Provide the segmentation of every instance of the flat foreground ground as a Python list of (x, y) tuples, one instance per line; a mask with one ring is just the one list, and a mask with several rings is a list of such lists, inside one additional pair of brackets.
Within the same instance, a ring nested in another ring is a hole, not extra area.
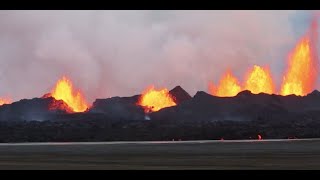
[(306, 140), (287, 140), (255, 141), (192, 141), (186, 142), (182, 141), (168, 142), (137, 142), (85, 143), (36, 143), (14, 144), (0, 144), (0, 169), (320, 169), (320, 139), (308, 139)]

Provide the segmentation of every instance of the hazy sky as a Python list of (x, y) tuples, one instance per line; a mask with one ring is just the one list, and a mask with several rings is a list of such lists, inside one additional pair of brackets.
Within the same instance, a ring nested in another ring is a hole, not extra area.
[(280, 83), (287, 59), (288, 54), (298, 40), (305, 32), (309, 26), (312, 11), (277, 11), (0, 11), (0, 96), (10, 96), (14, 100), (25, 98), (39, 97), (51, 90), (55, 83), (62, 75), (66, 75), (73, 81), (75, 86), (83, 91), (90, 103), (96, 98), (115, 96), (129, 96), (138, 94), (149, 85), (153, 84), (157, 87), (166, 87), (170, 89), (177, 85), (182, 85), (192, 96), (199, 90), (207, 91), (208, 81), (216, 83), (226, 68), (230, 68), (241, 81), (246, 70), (253, 65), (269, 65), (277, 84)]

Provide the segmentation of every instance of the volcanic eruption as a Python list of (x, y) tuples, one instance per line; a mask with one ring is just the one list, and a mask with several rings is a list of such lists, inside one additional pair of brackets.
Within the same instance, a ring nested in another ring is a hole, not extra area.
[(316, 82), (317, 78), (318, 68), (317, 50), (317, 42), (316, 44), (317, 38), (317, 20), (316, 15), (312, 21), (310, 30), (307, 34), (303, 36), (295, 47), (293, 51), (289, 56), (288, 63), (288, 68), (286, 74), (284, 75), (280, 94), (283, 95), (287, 95), (292, 94), (304, 96), (312, 91), (315, 87)]
[(168, 107), (175, 106), (176, 104), (173, 97), (170, 94), (167, 88), (160, 89), (158, 90), (153, 87), (155, 86), (151, 86), (144, 91), (139, 100), (137, 104), (144, 107), (146, 113), (147, 112), (153, 112), (158, 111), (163, 108)]
[(273, 80), (270, 73), (268, 68), (261, 67), (256, 65), (254, 65), (254, 66), (250, 71), (247, 76), (247, 78), (244, 85), (245, 88), (244, 89), (248, 90), (255, 94), (261, 93), (265, 93), (270, 94), (274, 93), (274, 87)]
[(83, 95), (79, 90), (75, 90), (71, 81), (65, 76), (64, 76), (56, 83), (55, 87), (50, 94), (53, 97), (57, 100), (62, 100), (75, 112), (83, 112), (87, 110), (89, 106), (85, 99)]
[(213, 84), (209, 84), (209, 90), (212, 95), (214, 95), (222, 97), (229, 97), (234, 96), (240, 92), (241, 90), (240, 84), (239, 83), (236, 77), (234, 77), (234, 76), (230, 70), (227, 70), (220, 80), (218, 85), (216, 88)]
[[(51, 43), (55, 46), (62, 45), (54, 41), (46, 41), (50, 46), (37, 50), (37, 58), (45, 58), (62, 61), (56, 67), (64, 73), (76, 75), (84, 71), (79, 67), (85, 67), (89, 74), (85, 78), (80, 75), (78, 81), (85, 79), (92, 89), (92, 94), (84, 94), (68, 76), (61, 76), (51, 89), (42, 98), (23, 99), (12, 102), (7, 98), (0, 98), (0, 142), (15, 142), (42, 141), (46, 142), (61, 141), (65, 142), (78, 141), (86, 142), (95, 141), (133, 141), (149, 140), (153, 141), (179, 139), (185, 140), (212, 139), (265, 139), (293, 137), (304, 138), (320, 138), (320, 91), (314, 90), (316, 86), (318, 69), (316, 45), (317, 36), (316, 29), (318, 24), (314, 21), (309, 32), (305, 33), (294, 43), (288, 57), (281, 60), (275, 64), (265, 63), (265, 59), (279, 56), (272, 53), (277, 50), (281, 54), (281, 50), (291, 38), (278, 40), (275, 36), (274, 31), (269, 31), (272, 37), (252, 35), (247, 36), (237, 29), (228, 32), (227, 36), (220, 34), (207, 38), (203, 41), (197, 38), (181, 38), (173, 39), (176, 44), (170, 46), (172, 36), (169, 41), (159, 41), (160, 48), (156, 46), (157, 50), (162, 56), (157, 56), (154, 51), (143, 51), (146, 43), (139, 44), (138, 49), (130, 43), (117, 43), (121, 46), (119, 53), (109, 56), (109, 51), (104, 54), (97, 55), (101, 50), (93, 45), (88, 49), (76, 39), (64, 37), (67, 41), (62, 49), (51, 48)], [(147, 81), (158, 81), (162, 78), (161, 82), (171, 84), (177, 82), (186, 85), (196, 93), (192, 96), (178, 84), (173, 89), (151, 86), (136, 94), (122, 97), (114, 96), (125, 92), (132, 91), (142, 84), (122, 72), (142, 73), (135, 77), (142, 77)], [(203, 79), (207, 84), (207, 67), (213, 72), (222, 67), (231, 67), (223, 70), (216, 81), (209, 81), (209, 94), (196, 88), (202, 85)], [(155, 57), (152, 66), (141, 66), (134, 55), (144, 54), (144, 52), (150, 53), (144, 57)], [(27, 85), (23, 96), (29, 96), (32, 88), (47, 87), (41, 83), (37, 86), (30, 86), (29, 81), (21, 81)], [(276, 77), (269, 68), (282, 63), (286, 65), (280, 73), (278, 68), (273, 69), (280, 74)], [(10, 87), (14, 82), (9, 78), (12, 84), (2, 84), (6, 88), (3, 92), (9, 91), (10, 95), (16, 92), (17, 88)], [(162, 68), (168, 68), (169, 72), (157, 74), (153, 68), (158, 66)], [(119, 63), (132, 62), (124, 64), (111, 64), (118, 55), (122, 59)], [(71, 66), (62, 62), (67, 59), (77, 59)], [(90, 98), (99, 97), (89, 104), (85, 95)], [(38, 68), (34, 73), (43, 75), (43, 69)], [(134, 53), (121, 53), (123, 49), (128, 49)], [(192, 36), (198, 37), (198, 31), (191, 32)], [(173, 59), (175, 64), (170, 64), (167, 58)], [(123, 74), (119, 77), (114, 73), (119, 71)], [(241, 39), (236, 36), (231, 33), (239, 33)], [(219, 44), (219, 38), (227, 43)], [(64, 56), (50, 57), (59, 53)], [(42, 78), (50, 78), (52, 74), (47, 75)], [(68, 54), (78, 56), (69, 58)], [(195, 79), (199, 80), (190, 87)], [(269, 45), (275, 50), (269, 51)], [(255, 25), (249, 22), (250, 28)], [(110, 58), (110, 63), (104, 61)], [(17, 72), (11, 69), (7, 72)], [(207, 63), (214, 65), (209, 67)], [(192, 62), (199, 59), (197, 63)], [(215, 44), (219, 45), (218, 49)]]
[(247, 73), (244, 83), (240, 84), (236, 77), (235, 78), (230, 70), (229, 70), (224, 74), (219, 82), (218, 86), (214, 86), (210, 81), (209, 84), (209, 93), (215, 96), (226, 97), (234, 96), (238, 94), (241, 90), (248, 90), (255, 94), (261, 93), (274, 94), (279, 94), (284, 96), (294, 94), (292, 95), (305, 96), (313, 90), (314, 90), (316, 83), (318, 71), (317, 44), (317, 18), (315, 17), (312, 22), (310, 30), (300, 39), (293, 50), (289, 55), (287, 69), (283, 76), (282, 83), (280, 88), (280, 91), (276, 93), (275, 86), (273, 81), (272, 76), (268, 68), (257, 66), (259, 65), (254, 65), (252, 69)]
[(6, 104), (10, 104), (11, 102), (12, 101), (8, 98), (0, 98), (0, 106)]

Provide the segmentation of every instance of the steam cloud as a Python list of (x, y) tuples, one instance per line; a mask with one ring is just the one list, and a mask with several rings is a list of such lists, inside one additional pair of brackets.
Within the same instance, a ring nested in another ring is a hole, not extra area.
[(10, 95), (14, 101), (24, 98), (38, 97), (50, 91), (58, 79), (63, 75), (67, 75), (73, 82), (75, 86), (83, 91), (90, 103), (96, 98), (116, 96), (129, 96), (141, 93), (148, 85), (153, 84), (157, 87), (166, 87), (170, 89), (176, 85), (180, 85), (193, 95), (197, 90), (207, 91), (208, 82), (212, 81), (216, 83), (226, 68), (230, 68), (241, 81), (248, 67), (255, 64), (264, 66), (268, 64), (278, 86), (282, 79), (281, 74), (284, 72), (288, 54), (299, 38), (308, 28), (312, 11), (299, 11), (0, 11), (0, 95)]

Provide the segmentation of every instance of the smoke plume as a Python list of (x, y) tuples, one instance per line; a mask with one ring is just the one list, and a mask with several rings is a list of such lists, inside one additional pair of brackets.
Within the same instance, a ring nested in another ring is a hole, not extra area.
[(304, 11), (0, 11), (0, 18), (0, 84), (0, 96), (8, 95), (15, 100), (26, 98), (39, 97), (51, 90), (58, 79), (65, 75), (71, 79), (76, 87), (82, 90), (90, 103), (96, 98), (116, 96), (129, 96), (140, 93), (148, 86), (153, 84), (157, 87), (166, 87), (170, 89), (179, 84), (192, 95), (198, 90), (207, 90), (208, 81), (216, 82), (227, 68), (231, 69), (240, 80), (248, 69), (254, 65), (269, 66), (277, 84), (281, 83), (281, 75), (285, 69), (287, 55), (301, 35), (305, 32), (309, 25), (312, 12)]

